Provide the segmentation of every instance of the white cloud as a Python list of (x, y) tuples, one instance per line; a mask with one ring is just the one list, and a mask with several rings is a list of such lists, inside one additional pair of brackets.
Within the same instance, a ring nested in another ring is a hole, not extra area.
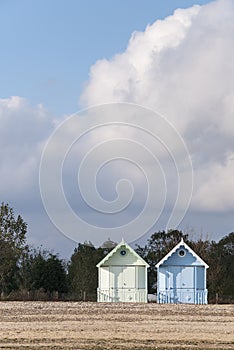
[[(131, 37), (127, 48), (125, 52), (117, 55), (110, 61), (104, 60), (97, 61), (90, 71), (90, 80), (81, 98), (81, 102), (87, 105), (97, 104), (107, 102), (120, 101), (133, 102), (152, 107), (157, 103), (158, 91), (160, 87), (163, 61), (169, 50), (173, 53), (184, 39), (188, 30), (191, 25), (192, 18), (196, 15), (199, 10), (199, 5), (187, 10), (176, 10), (174, 15), (169, 17), (162, 21), (156, 21), (153, 25), (147, 26), (145, 32), (134, 32)], [(149, 103), (153, 96), (155, 102)]]
[(234, 169), (234, 154), (229, 157), (225, 164), (220, 164), (216, 163), (209, 166), (209, 174), (206, 169), (199, 172), (198, 174), (198, 178), (201, 177), (199, 186), (194, 197), (194, 203), (197, 207), (202, 209), (216, 212), (220, 211), (221, 212), (230, 210), (233, 210), (233, 205), (234, 183), (233, 179)]
[[(234, 20), (234, 4), (232, 0), (220, 0), (201, 7), (197, 6), (184, 10), (179, 9), (171, 16), (147, 26), (144, 32), (134, 32), (129, 41), (126, 51), (115, 56), (110, 60), (99, 60), (91, 67), (89, 80), (84, 90), (80, 100), (84, 107), (109, 102), (129, 102), (148, 107), (164, 115), (180, 133), (188, 146), (193, 162), (195, 173), (195, 183), (192, 209), (199, 211), (222, 212), (234, 210), (234, 188), (233, 184), (234, 160)], [(42, 105), (32, 106), (24, 99), (18, 96), (0, 100), (0, 196), (3, 201), (16, 200), (26, 207), (27, 198), (33, 197), (31, 201), (40, 205), (38, 182), (38, 172), (41, 153), (46, 140), (60, 120), (54, 121)], [(127, 138), (138, 141), (150, 149), (155, 149), (159, 160), (166, 173), (166, 182), (173, 186), (166, 204), (166, 217), (177, 194), (175, 189), (177, 185), (176, 170), (170, 163), (164, 148), (138, 131), (128, 128), (112, 126), (93, 132), (82, 139), (68, 153), (64, 163), (67, 167), (63, 174), (65, 178), (64, 188), (73, 209), (80, 209), (84, 218), (102, 226), (104, 222), (108, 227), (109, 221), (94, 212), (89, 213), (78, 197), (77, 182), (77, 173), (82, 157), (87, 154), (95, 144), (119, 138)], [(136, 185), (136, 201), (127, 218), (123, 215), (122, 220), (133, 218), (136, 211), (142, 210), (143, 186), (147, 183), (138, 169), (117, 161), (109, 168), (105, 165), (97, 175), (97, 187), (104, 199), (113, 200), (116, 194), (115, 186), (119, 179), (126, 177)], [(44, 214), (32, 215), (29, 206), (26, 210), (33, 228), (40, 236), (41, 226), (46, 227)], [(77, 129), (72, 127), (53, 151), (56, 157), (67, 142), (84, 126), (81, 122)], [(173, 134), (167, 138), (180, 161), (182, 156), (177, 153), (177, 141)], [(145, 170), (151, 170), (152, 166), (148, 162), (145, 166)], [(125, 144), (119, 147), (122, 155), (125, 151)], [(89, 128), (89, 120), (83, 118), (83, 122)], [(145, 125), (148, 130), (152, 130), (152, 125)], [(182, 184), (182, 189), (186, 188), (186, 184)], [(138, 151), (139, 158), (144, 159)], [(104, 156), (101, 151), (100, 160)]]
[(41, 104), (33, 108), (27, 101), (27, 100), (17, 96), (5, 99), (0, 99), (0, 156), (1, 160), (0, 165), (0, 176), (1, 180), (0, 187), (1, 200), (6, 202), (21, 195), (22, 201), (31, 195), (38, 183), (38, 168), (42, 147), (46, 138), (48, 137), (52, 129), (51, 118), (48, 118), (48, 114)]
[(229, 159), (234, 150), (234, 20), (234, 2), (230, 0), (219, 0), (204, 6), (197, 6), (187, 9), (178, 9), (172, 16), (148, 26), (144, 32), (135, 32), (130, 39), (126, 51), (115, 56), (110, 60), (100, 60), (91, 67), (89, 80), (81, 97), (81, 103), (86, 106), (110, 102), (133, 102), (153, 109), (163, 114), (179, 131), (187, 144), (193, 161), (195, 173), (195, 192), (192, 207), (199, 210), (234, 210), (233, 166)]

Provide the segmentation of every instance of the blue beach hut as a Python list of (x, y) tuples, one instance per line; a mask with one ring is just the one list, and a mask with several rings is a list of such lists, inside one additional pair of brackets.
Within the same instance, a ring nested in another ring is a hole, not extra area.
[(207, 267), (209, 267), (183, 240), (178, 244), (156, 265), (157, 269), (157, 299), (158, 303), (182, 303), (203, 304), (207, 304), (206, 274)]

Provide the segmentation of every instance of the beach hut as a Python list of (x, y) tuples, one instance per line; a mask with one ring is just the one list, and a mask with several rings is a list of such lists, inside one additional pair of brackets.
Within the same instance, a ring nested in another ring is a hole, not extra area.
[(97, 298), (98, 302), (147, 302), (147, 268), (150, 266), (123, 240), (97, 265), (98, 271), (98, 281)]
[(180, 243), (175, 246), (156, 266), (157, 268), (157, 303), (184, 303), (203, 304), (207, 304), (206, 274), (208, 266), (182, 239)]

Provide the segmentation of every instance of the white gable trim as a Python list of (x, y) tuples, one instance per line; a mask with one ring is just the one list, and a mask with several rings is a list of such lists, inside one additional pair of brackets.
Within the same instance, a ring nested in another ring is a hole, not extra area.
[(209, 268), (209, 267), (193, 250), (183, 241), (183, 237), (180, 242), (162, 259), (158, 262), (156, 266), (157, 268), (161, 265), (174, 253), (175, 253), (178, 248), (183, 247), (187, 249), (201, 264), (205, 266), (205, 268)]
[(144, 261), (144, 259), (139, 256), (126, 242), (122, 239), (122, 241), (108, 254), (96, 265), (96, 267), (100, 267), (105, 264), (104, 263), (108, 261), (111, 256), (113, 256), (113, 255), (119, 248), (124, 246), (127, 249), (138, 259), (141, 261), (143, 266), (149, 267), (149, 264)]

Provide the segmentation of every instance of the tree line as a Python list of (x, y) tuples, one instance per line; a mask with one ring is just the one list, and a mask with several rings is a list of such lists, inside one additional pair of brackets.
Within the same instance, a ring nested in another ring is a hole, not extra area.
[[(96, 293), (98, 281), (96, 264), (107, 255), (116, 244), (108, 239), (101, 247), (95, 248), (91, 242), (79, 243), (69, 260), (65, 261), (56, 254), (41, 248), (29, 247), (26, 240), (27, 225), (19, 214), (16, 218), (13, 208), (2, 202), (0, 209), (0, 292), (1, 300), (52, 300), (56, 299), (67, 300), (96, 300)], [(234, 231), (217, 242), (201, 238), (195, 240), (191, 239), (189, 235), (177, 230), (171, 230), (167, 232), (161, 231), (153, 233), (144, 246), (136, 245), (135, 250), (150, 266), (148, 273), (148, 283), (149, 293), (156, 293), (157, 275), (155, 266), (182, 238), (209, 266), (207, 280), (210, 302), (218, 301), (223, 302), (234, 302)]]

